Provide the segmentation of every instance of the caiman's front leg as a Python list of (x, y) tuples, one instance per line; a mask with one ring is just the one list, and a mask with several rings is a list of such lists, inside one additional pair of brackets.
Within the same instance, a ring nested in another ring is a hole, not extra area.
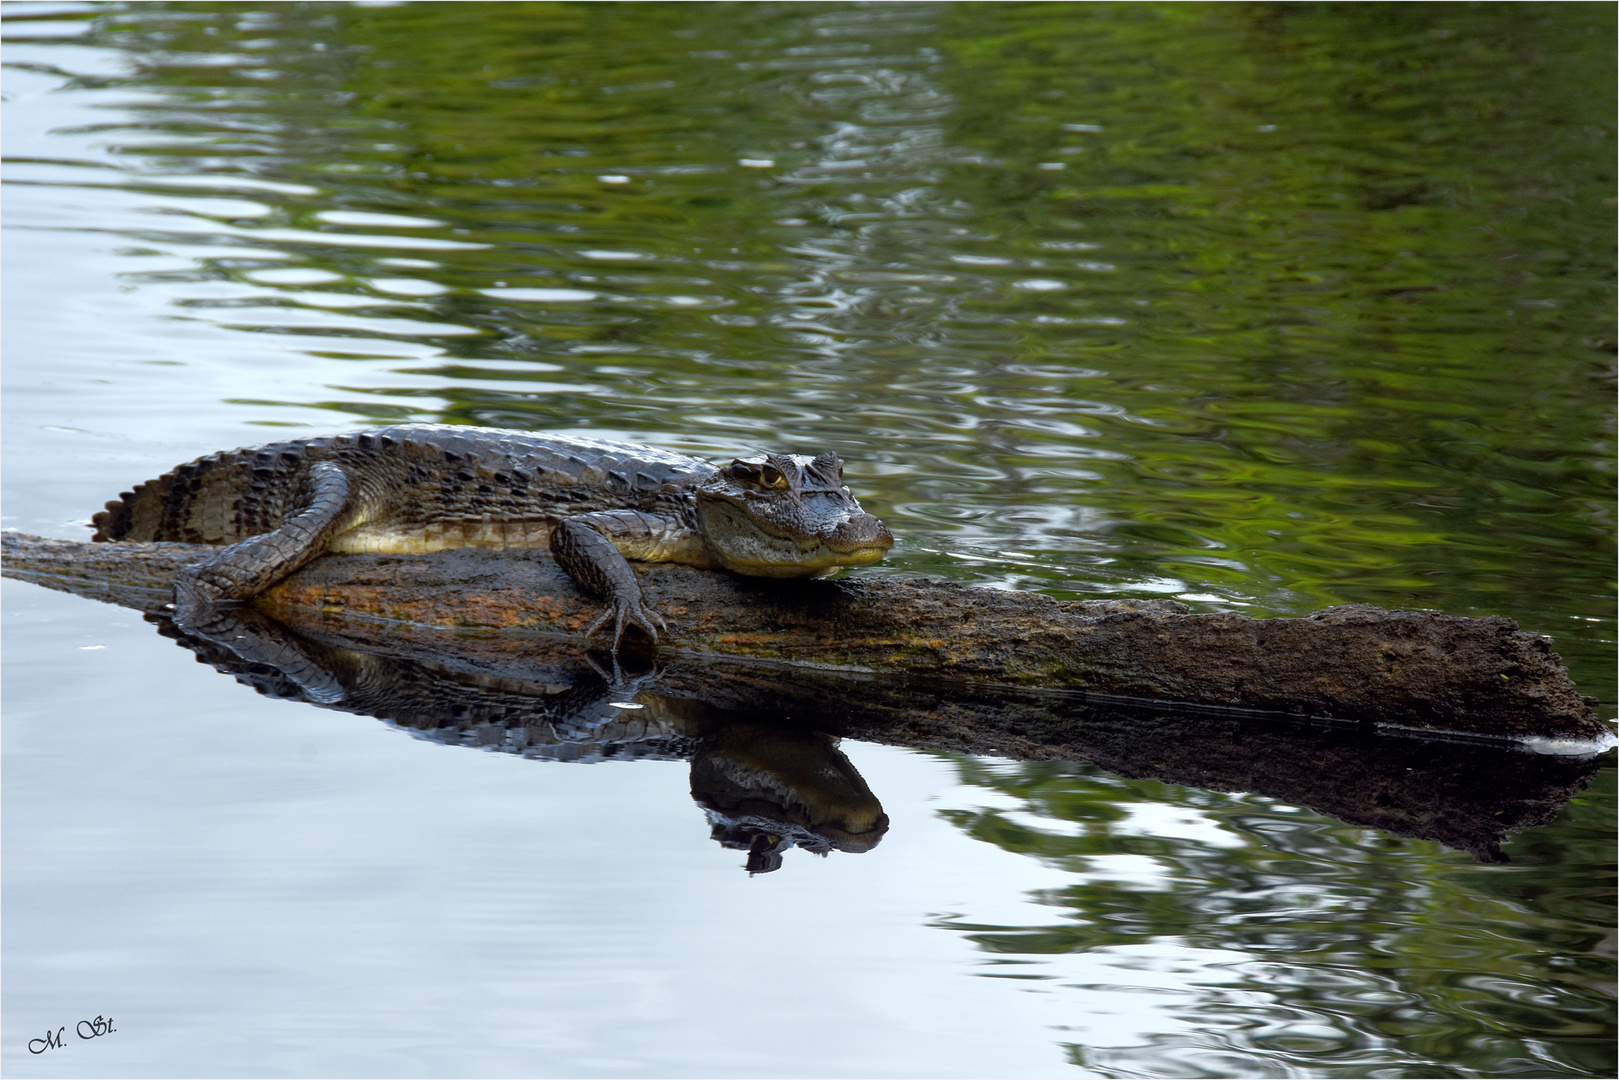
[(658, 555), (660, 544), (672, 531), (671, 521), (632, 510), (615, 510), (583, 514), (560, 521), (550, 532), (550, 549), (558, 564), (583, 589), (608, 601), (603, 613), (585, 630), (588, 637), (611, 618), (614, 624), (612, 647), (616, 653), (626, 624), (638, 626), (656, 642), (658, 629), (668, 629), (661, 617), (645, 603), (636, 577), (623, 552), (638, 556)]
[(175, 583), (175, 621), (182, 629), (204, 625), (218, 602), (250, 599), (326, 550), (333, 538), (352, 524), (356, 488), (341, 467), (331, 461), (312, 464), (305, 482), (304, 507), (275, 530), (240, 541), (201, 562), (183, 568)]

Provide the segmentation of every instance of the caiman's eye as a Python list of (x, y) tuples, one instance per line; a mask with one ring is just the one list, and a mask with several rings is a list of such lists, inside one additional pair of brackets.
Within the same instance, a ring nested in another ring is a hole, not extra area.
[(760, 485), (768, 489), (784, 489), (789, 486), (788, 481), (784, 474), (773, 466), (766, 464), (761, 470), (759, 479)]

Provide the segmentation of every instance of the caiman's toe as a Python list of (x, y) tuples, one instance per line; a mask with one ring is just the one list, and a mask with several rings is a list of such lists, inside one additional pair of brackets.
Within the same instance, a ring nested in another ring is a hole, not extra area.
[(661, 617), (637, 598), (620, 596), (613, 598), (585, 631), (586, 637), (592, 637), (611, 618), (614, 627), (611, 648), (614, 653), (618, 651), (626, 625), (633, 625), (640, 628), (653, 642), (657, 642), (659, 629), (667, 631), (667, 625)]

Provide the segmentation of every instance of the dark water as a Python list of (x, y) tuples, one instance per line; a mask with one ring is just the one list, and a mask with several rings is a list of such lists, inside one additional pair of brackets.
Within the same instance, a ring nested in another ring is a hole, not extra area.
[[(862, 500), (901, 540), (879, 569), (1080, 598), (1163, 594), (1205, 609), (1287, 615), (1347, 601), (1507, 616), (1554, 638), (1581, 689), (1614, 708), (1614, 11), (1611, 5), (502, 5), (7, 4), (4, 525), (68, 538), (117, 491), (207, 450), (403, 418), (620, 437), (717, 457), (762, 447), (838, 451)], [(589, 1075), (1612, 1076), (1613, 770), (1608, 767), (1553, 825), (1514, 838), (1508, 866), (1342, 824), (1276, 800), (1115, 777), (1092, 767), (844, 747), (894, 820), (882, 846), (749, 879), (708, 838), (678, 762), (549, 765), (417, 744), (374, 722), (264, 700), (195, 664), (133, 614), (5, 583), (5, 1068), (10, 1075)], [(73, 1022), (114, 1014), (116, 1033), (80, 1042)], [(31, 1056), (25, 1043), (64, 1023), (70, 1045)]]

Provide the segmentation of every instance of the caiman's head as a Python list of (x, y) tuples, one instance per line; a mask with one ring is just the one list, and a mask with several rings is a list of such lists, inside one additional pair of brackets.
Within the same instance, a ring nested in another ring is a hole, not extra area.
[(698, 523), (706, 540), (725, 568), (747, 575), (771, 577), (820, 576), (841, 567), (878, 562), (894, 541), (881, 520), (863, 511), (842, 482), (843, 461), (834, 453), (825, 453), (813, 458), (771, 454), (760, 460), (736, 460), (696, 491)]

